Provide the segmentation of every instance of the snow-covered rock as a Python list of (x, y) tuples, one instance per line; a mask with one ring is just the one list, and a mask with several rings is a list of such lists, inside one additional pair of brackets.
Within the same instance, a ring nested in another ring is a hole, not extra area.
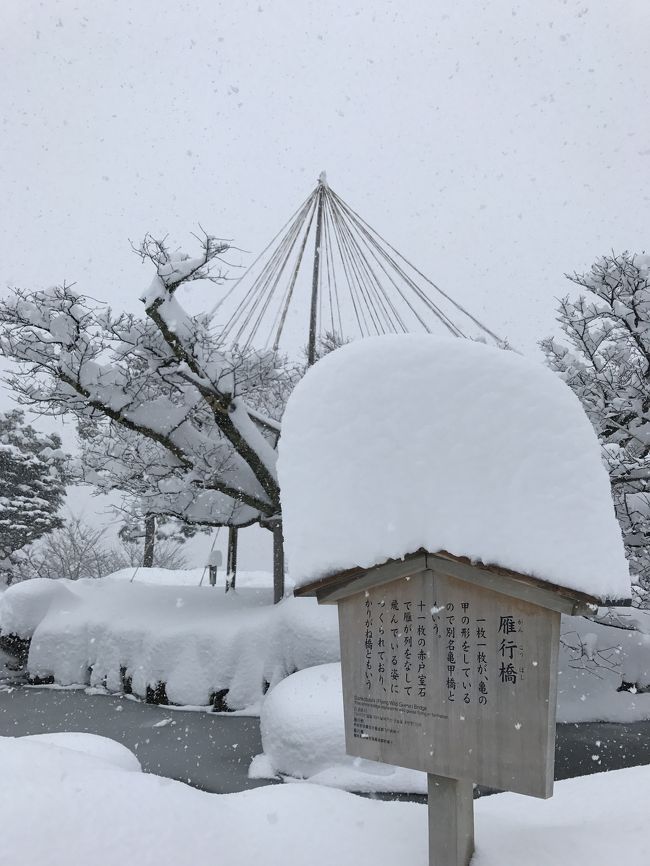
[(442, 550), (488, 564), (495, 564), (602, 598), (627, 598), (630, 593), (629, 573), (598, 441), (578, 399), (553, 372), (519, 355), (465, 340), (409, 335), (390, 335), (358, 341), (332, 352), (312, 367), (293, 392), (284, 415), (278, 467), (288, 561), (298, 586), (353, 566), (368, 567), (424, 549)]
[(351, 764), (354, 759), (346, 755), (344, 731), (342, 727), (343, 709), (340, 664), (333, 663), (311, 667), (289, 676), (273, 689), (267, 696), (260, 719), (261, 731), (264, 751), (277, 771), (297, 777), (307, 778), (329, 767), (332, 763)]
[[(269, 786), (235, 794), (217, 795), (195, 790), (184, 784), (123, 766), (115, 760), (31, 737), (0, 739), (0, 808), (3, 818), (0, 840), (0, 862), (5, 866), (67, 866), (90, 863), (94, 866), (119, 866), (131, 862), (143, 866), (167, 866), (214, 861), (235, 866), (358, 866), (362, 863), (384, 866), (400, 863), (427, 864), (427, 810), (424, 805), (367, 799), (316, 785)], [(476, 803), (476, 866), (609, 866), (613, 863), (647, 866), (650, 856), (647, 828), (647, 803), (650, 796), (650, 767), (638, 767), (559, 782), (552, 800), (542, 801), (509, 793), (483, 798)]]
[(251, 767), (251, 777), (266, 777), (278, 774), (354, 791), (426, 793), (427, 783), (425, 773), (353, 757), (346, 755), (340, 664), (332, 663), (307, 668), (288, 677), (269, 693), (263, 705), (260, 718), (264, 758), (257, 756)]

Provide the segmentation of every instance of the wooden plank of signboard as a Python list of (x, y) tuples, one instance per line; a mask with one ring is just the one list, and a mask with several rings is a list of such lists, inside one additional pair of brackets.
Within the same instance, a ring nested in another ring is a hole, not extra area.
[(319, 603), (334, 603), (352, 594), (362, 591), (371, 586), (378, 586), (402, 578), (407, 578), (420, 572), (427, 567), (427, 558), (426, 553), (401, 560), (392, 560), (367, 571), (356, 574), (351, 578), (346, 579), (317, 591)]
[[(320, 579), (295, 590), (296, 596), (316, 595), (320, 603), (334, 603), (367, 588), (417, 573), (425, 568), (437, 568), (460, 579), (486, 586), (498, 591), (571, 615), (593, 615), (599, 603), (598, 599), (585, 593), (562, 587), (530, 575), (525, 575), (493, 565), (476, 564), (464, 557), (454, 556), (445, 551), (431, 553), (423, 550), (400, 559), (391, 560), (369, 569), (354, 568)], [(611, 601), (607, 604), (626, 604), (625, 600)]]
[(582, 600), (577, 593), (574, 598), (567, 592), (559, 592), (554, 588), (544, 586), (521, 575), (485, 568), (436, 554), (428, 554), (404, 560), (391, 561), (375, 568), (332, 583), (316, 590), (319, 603), (332, 604), (371, 587), (381, 585), (402, 577), (409, 577), (426, 568), (432, 568), (462, 580), (569, 615), (593, 614), (596, 608), (592, 602)]
[[(560, 613), (433, 570), (373, 587), (339, 601), (340, 631), (347, 752), (351, 755), (422, 770), (442, 776), (473, 781), (483, 785), (543, 797), (552, 796)], [(464, 641), (462, 628), (470, 628), (470, 639)], [(424, 687), (418, 685), (418, 676), (424, 676)], [(418, 627), (425, 628), (424, 637), (418, 635)]]
[(594, 613), (595, 607), (592, 602), (579, 598), (583, 594), (573, 592), (549, 584), (543, 585), (538, 581), (523, 575), (494, 568), (486, 568), (479, 565), (474, 565), (443, 554), (429, 554), (427, 558), (429, 566), (452, 576), (528, 602), (552, 609), (568, 615), (578, 615), (582, 613)]

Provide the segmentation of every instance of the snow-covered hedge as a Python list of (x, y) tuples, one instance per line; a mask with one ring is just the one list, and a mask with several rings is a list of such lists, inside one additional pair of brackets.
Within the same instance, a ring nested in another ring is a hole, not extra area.
[(148, 700), (166, 700), (174, 704), (206, 706), (216, 701), (216, 707), (256, 712), (268, 683), (274, 685), (287, 675), (305, 666), (336, 660), (339, 655), (336, 609), (319, 608), (315, 600), (289, 598), (274, 607), (269, 575), (264, 575), (266, 586), (247, 585), (225, 595), (223, 588), (142, 584), (118, 579), (67, 581), (33, 580), (10, 587), (0, 599), (0, 633), (31, 641), (27, 669), (32, 678), (51, 679), (60, 685), (89, 685), (115, 692), (128, 691)]

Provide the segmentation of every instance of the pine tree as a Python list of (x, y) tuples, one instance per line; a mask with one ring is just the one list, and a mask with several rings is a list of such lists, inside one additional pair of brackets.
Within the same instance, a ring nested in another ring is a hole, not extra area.
[(65, 493), (66, 473), (66, 458), (62, 451), (59, 437), (55, 435), (43, 435), (24, 423), (24, 415), (20, 410), (0, 414), (0, 569), (6, 573), (11, 570), (11, 562), (17, 552), (49, 532), (62, 526), (62, 521), (58, 514)]

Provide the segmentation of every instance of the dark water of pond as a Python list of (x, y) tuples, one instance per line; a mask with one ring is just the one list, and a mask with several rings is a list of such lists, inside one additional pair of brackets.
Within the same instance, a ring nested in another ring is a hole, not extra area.
[[(65, 690), (31, 687), (7, 682), (0, 689), (0, 736), (12, 736), (59, 731), (82, 731), (110, 737), (134, 751), (146, 771), (177, 779), (207, 791), (223, 793), (245, 790), (269, 782), (249, 779), (247, 773), (252, 758), (262, 750), (258, 718), (237, 715), (175, 710), (168, 707), (151, 705), (124, 697), (86, 693), (82, 690)], [(558, 725), (556, 748), (556, 780), (565, 778), (650, 763), (650, 721), (631, 724), (591, 723)]]

